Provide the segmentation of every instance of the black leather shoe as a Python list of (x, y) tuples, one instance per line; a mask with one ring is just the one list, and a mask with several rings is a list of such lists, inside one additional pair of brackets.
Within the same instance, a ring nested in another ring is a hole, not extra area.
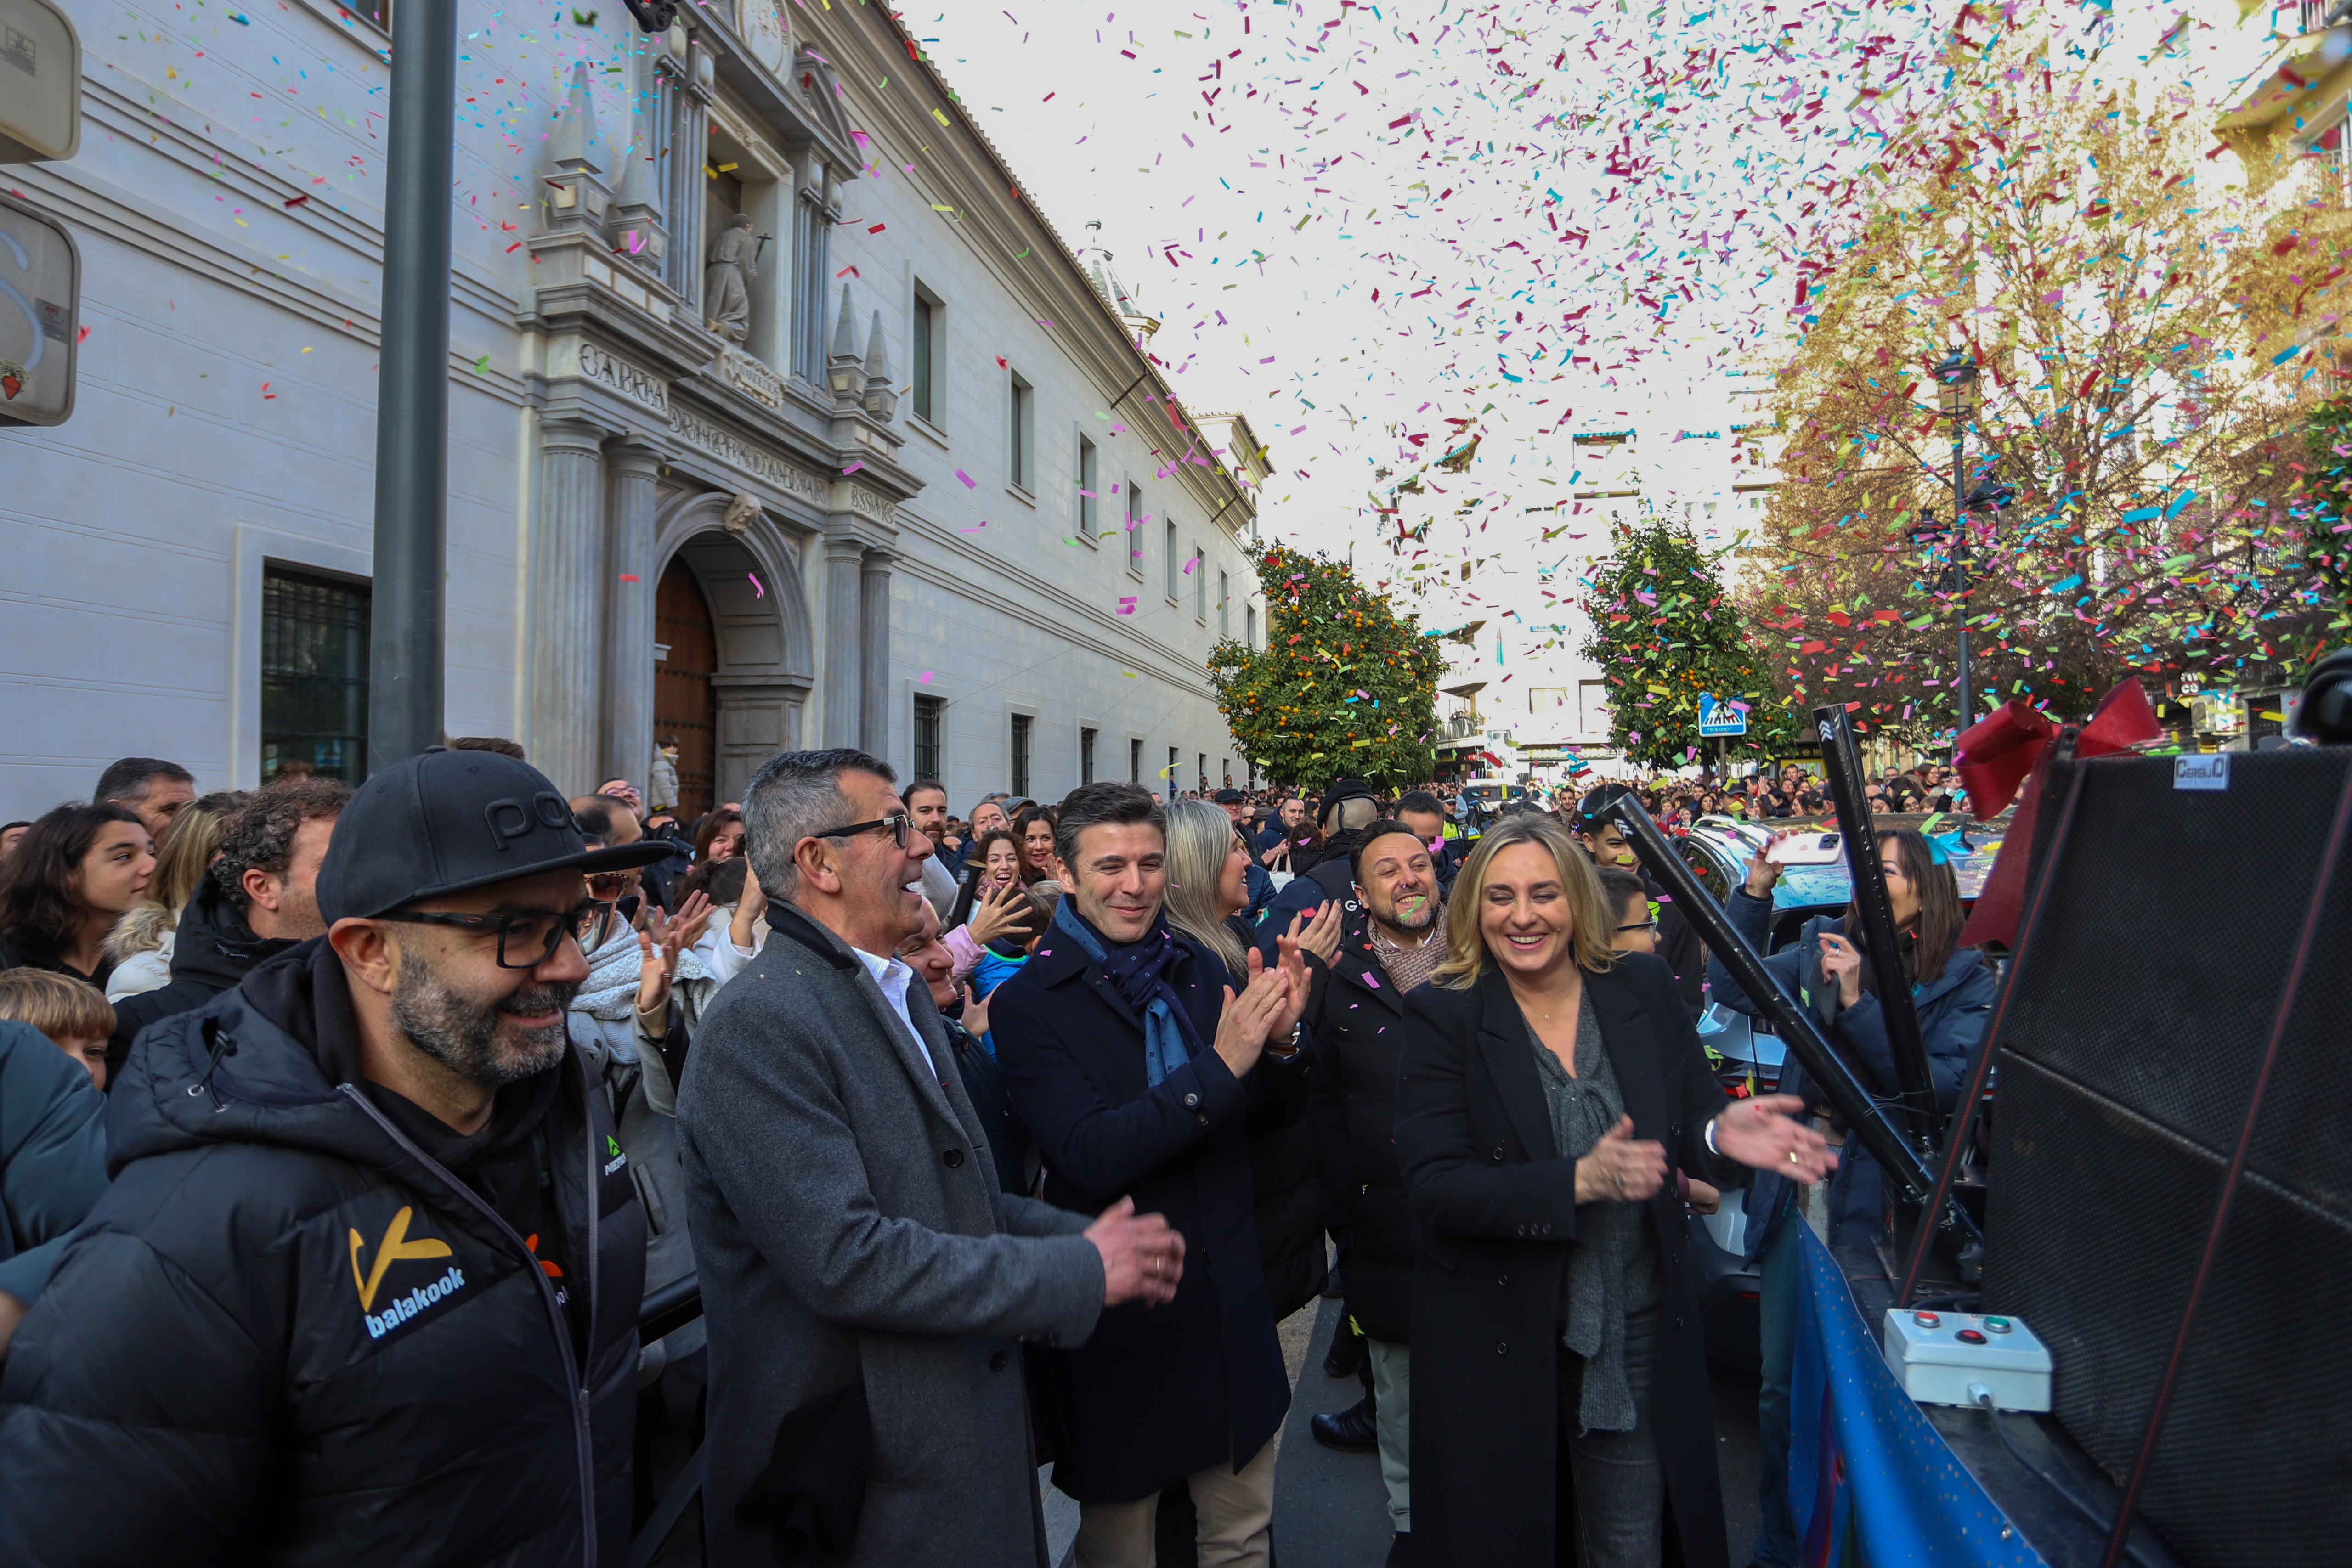
[(1376, 1411), (1373, 1399), (1368, 1396), (1345, 1411), (1315, 1415), (1310, 1423), (1312, 1436), (1319, 1444), (1342, 1451), (1363, 1452), (1377, 1450), (1378, 1443)]
[(1412, 1568), (1414, 1561), (1412, 1551), (1412, 1535), (1409, 1532), (1398, 1532), (1393, 1535), (1391, 1546), (1386, 1560), (1386, 1568)]
[(1368, 1352), (1366, 1337), (1355, 1331), (1350, 1321), (1343, 1317), (1335, 1332), (1331, 1345), (1323, 1362), (1323, 1369), (1328, 1378), (1341, 1379), (1355, 1375), (1367, 1358)]

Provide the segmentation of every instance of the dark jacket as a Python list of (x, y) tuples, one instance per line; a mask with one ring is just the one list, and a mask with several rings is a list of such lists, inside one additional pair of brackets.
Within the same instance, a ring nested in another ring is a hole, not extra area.
[(1276, 939), (1287, 932), (1293, 919), (1301, 915), (1309, 917), (1329, 898), (1348, 902), (1355, 894), (1350, 855), (1361, 834), (1343, 831), (1328, 842), (1321, 858), (1283, 887), (1256, 927), (1256, 939), (1264, 959), (1271, 966), (1276, 959)]
[(1050, 931), (1034, 957), (991, 998), (991, 1026), (1013, 1103), (1046, 1163), (1046, 1201), (1090, 1216), (1131, 1194), (1139, 1212), (1162, 1214), (1187, 1240), (1185, 1265), (1174, 1301), (1152, 1309), (1135, 1302), (1106, 1310), (1084, 1346), (1051, 1353), (1051, 1373), (1066, 1447), (1053, 1476), (1056, 1488), (1081, 1501), (1135, 1501), (1213, 1464), (1245, 1465), (1282, 1425), (1290, 1392), (1259, 1245), (1248, 1145), (1250, 1119), (1295, 1120), (1303, 1113), (1307, 1051), (1286, 1062), (1266, 1055), (1244, 1081), (1235, 1079), (1212, 1047), (1228, 975), (1215, 956), (1186, 943), (1171, 973), (1202, 1048), (1156, 1086), (1146, 1086), (1142, 1020), (1074, 941)]
[[(1881, 1004), (1866, 991), (1850, 1010), (1838, 1008), (1838, 988), (1822, 967), (1822, 936), (1843, 931), (1843, 918), (1823, 916), (1809, 921), (1799, 941), (1765, 959), (1766, 967), (1791, 995), (1812, 1010), (1831, 1041), (1875, 1097), (1894, 1096), (1899, 1090)], [(1956, 950), (1941, 976), (1914, 992), (1921, 1035), (1928, 1052), (1939, 1110), (1949, 1113), (1970, 1058), (1989, 1025), (1999, 980), (1978, 949)], [(1841, 1151), (1841, 1166), (1831, 1176), (1827, 1197), (1832, 1245), (1869, 1246), (1886, 1230), (1890, 1201), (1882, 1169), (1861, 1140), (1849, 1137)], [(1748, 1260), (1761, 1257), (1789, 1209), (1795, 1187), (1783, 1177), (1759, 1172), (1746, 1197)], [(1724, 906), (1733, 925), (1760, 952), (1765, 946), (1773, 913), (1771, 900), (1753, 897), (1742, 887)], [(1708, 969), (1713, 996), (1726, 1006), (1756, 1017), (1765, 1016), (1720, 960), (1711, 956)], [(1783, 1064), (1778, 1092), (1802, 1096), (1818, 1110), (1825, 1103), (1792, 1051)]]
[(1029, 1158), (1034, 1145), (1013, 1106), (997, 1062), (959, 1019), (942, 1017), (940, 1020), (968, 1097), (977, 1114), (989, 1146), (1003, 1194), (1025, 1195), (1031, 1190)]
[(1378, 1341), (1409, 1342), (1413, 1256), (1411, 1224), (1394, 1141), (1398, 1061), (1405, 1032), (1403, 996), (1381, 967), (1360, 909), (1351, 909), (1339, 951), (1329, 967), (1309, 959), (1314, 985), (1306, 1019), (1316, 1040), (1309, 1109), (1319, 1185), (1344, 1218), (1349, 1239), (1345, 1262), (1348, 1309), (1366, 1334)]
[[(1324, 1228), (1328, 1199), (1318, 1179), (1311, 1134), (1304, 1116), (1277, 1118), (1260, 1115), (1250, 1118), (1248, 1146), (1253, 1179), (1253, 1208), (1274, 1316), (1279, 1323), (1320, 1294), (1329, 1274)], [(1244, 915), (1226, 922), (1245, 950), (1257, 933)]]
[(18, 941), (0, 934), (0, 969), (15, 967), (34, 967), (63, 975), (103, 989), (115, 967), (113, 960), (101, 955), (95, 974), (85, 974), (68, 964), (53, 950), (28, 941)]
[(257, 965), (299, 945), (295, 940), (260, 938), (207, 876), (180, 915), (173, 944), (170, 981), (161, 988), (127, 997), (115, 1004), (117, 1029), (108, 1047), (109, 1083), (114, 1083), (140, 1030), (153, 1021), (199, 1009), (215, 997), (237, 986)]
[[(301, 1564), (619, 1564), (625, 1552), (645, 1228), (626, 1167), (576, 1053), (569, 1051), (536, 1103), (551, 1209), (578, 1311), (568, 1315), (532, 1250), (490, 1204), (426, 1155), (365, 1090), (327, 1063), (357, 1061), (354, 1041), (325, 1038), (315, 1019), (350, 1009), (339, 963), (317, 943), (284, 956), (238, 990), (149, 1031), (108, 1108), (113, 1178), (16, 1336), (0, 1383), (0, 1562), (48, 1564), (148, 1562)], [(276, 984), (270, 1012), (253, 994), (265, 975)], [(106, 1501), (93, 1505), (90, 1477), (108, 1477)]]
[[(1498, 970), (1492, 967), (1470, 990), (1423, 987), (1409, 994), (1394, 1134), (1415, 1226), (1411, 1448), (1416, 1551), (1420, 1561), (1494, 1568), (1554, 1564), (1559, 1331), (1564, 1254), (1578, 1234), (1574, 1162), (1557, 1156), (1528, 1024)], [(1643, 1207), (1665, 1273), (1647, 1422), (1655, 1434), (1669, 1498), (1669, 1560), (1692, 1568), (1725, 1568), (1727, 1550), (1695, 1263), (1670, 1180)], [(1650, 956), (1621, 955), (1614, 969), (1585, 979), (1636, 1139), (1659, 1141), (1686, 1173), (1721, 1172), (1704, 1149), (1705, 1124), (1727, 1103), (1664, 963)]]
[(36, 1301), (68, 1236), (106, 1188), (107, 1181), (103, 1117), (105, 1100), (93, 1086), (86, 1067), (27, 1024), (0, 1019), (0, 1289), (25, 1301)]

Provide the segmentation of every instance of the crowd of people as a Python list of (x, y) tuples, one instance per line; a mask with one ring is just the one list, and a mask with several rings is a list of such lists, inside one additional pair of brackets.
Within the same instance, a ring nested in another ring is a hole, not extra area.
[[(1740, 1201), (1763, 1288), (1765, 1479), (1757, 1563), (1797, 1562), (1785, 1495), (1797, 1189), (1825, 1179), (1833, 1239), (1865, 1241), (1888, 1221), (1883, 1179), (1793, 1069), (1773, 1094), (1729, 1095), (1694, 1028), (1707, 999), (1760, 1011), (1643, 870), (1612, 817), (1617, 787), (1504, 800), (1446, 783), (1390, 794), (1344, 776), (1313, 795), (1232, 788), (1166, 800), (1129, 782), (1086, 783), (1056, 803), (992, 793), (957, 813), (945, 788), (850, 749), (779, 755), (731, 801), (682, 821), (674, 768), (568, 798), (508, 740), (467, 738), (345, 786), (310, 776), (210, 795), (169, 760), (126, 758), (81, 801), (0, 831), (0, 1552), (8, 1562), (618, 1563), (651, 1511), (654, 1437), (699, 1433), (704, 1550), (713, 1563), (1046, 1563), (1038, 1468), (1077, 1505), (1080, 1568), (1145, 1568), (1172, 1540), (1202, 1565), (1271, 1564), (1278, 1435), (1295, 1398), (1276, 1326), (1325, 1294), (1345, 1304), (1324, 1370), (1360, 1381), (1356, 1403), (1311, 1416), (1317, 1441), (1378, 1453), (1396, 1564), (1730, 1565), (1686, 1215)], [(1953, 876), (1908, 828), (1878, 835), (1922, 1028), (1947, 1101), (1990, 1010), (1990, 965), (1964, 948)], [(1895, 1090), (1874, 975), (1851, 916), (1817, 920), (1770, 964), (1868, 1083)], [(1737, 785), (1672, 779), (1637, 788), (1660, 821), (1818, 816), (1817, 787), (1796, 767)], [(692, 1277), (701, 1317), (641, 1343), (643, 1303)], [(1760, 942), (1779, 868), (1760, 850), (1729, 913)], [(1942, 810), (1937, 769), (1887, 770), (1885, 810)]]

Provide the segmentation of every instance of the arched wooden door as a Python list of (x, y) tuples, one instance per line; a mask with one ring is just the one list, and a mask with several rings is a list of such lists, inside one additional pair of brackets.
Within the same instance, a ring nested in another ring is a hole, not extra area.
[(716, 698), (711, 680), (718, 664), (717, 643), (709, 607), (698, 580), (683, 559), (673, 559), (658, 584), (656, 604), (656, 737), (675, 736), (679, 743), (679, 821), (688, 827), (713, 805), (714, 762), (716, 751)]

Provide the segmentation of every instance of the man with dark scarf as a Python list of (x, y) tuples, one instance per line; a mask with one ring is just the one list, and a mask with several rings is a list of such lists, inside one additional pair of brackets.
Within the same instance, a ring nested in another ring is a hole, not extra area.
[(1155, 1309), (1110, 1308), (1086, 1345), (1052, 1353), (1050, 1374), (1061, 1446), (1054, 1484), (1082, 1505), (1075, 1561), (1083, 1568), (1139, 1568), (1152, 1560), (1158, 1498), (1163, 1487), (1189, 1480), (1203, 1561), (1268, 1563), (1276, 1450), (1290, 1393), (1253, 1218), (1249, 1124), (1291, 1122), (1304, 1112), (1307, 1066), (1300, 1019), (1308, 992), (1296, 938), (1280, 936), (1272, 964), (1252, 952), (1243, 976), (1170, 928), (1160, 905), (1167, 882), (1162, 810), (1150, 792), (1129, 783), (1083, 785), (1061, 804), (1055, 835), (1058, 878), (1068, 891), (1034, 957), (990, 998), (992, 1030), (1013, 1103), (1044, 1155), (1048, 1203), (1088, 1212), (1099, 1190), (1131, 1195), (1184, 1235), (1189, 1262), (1172, 1301)]

